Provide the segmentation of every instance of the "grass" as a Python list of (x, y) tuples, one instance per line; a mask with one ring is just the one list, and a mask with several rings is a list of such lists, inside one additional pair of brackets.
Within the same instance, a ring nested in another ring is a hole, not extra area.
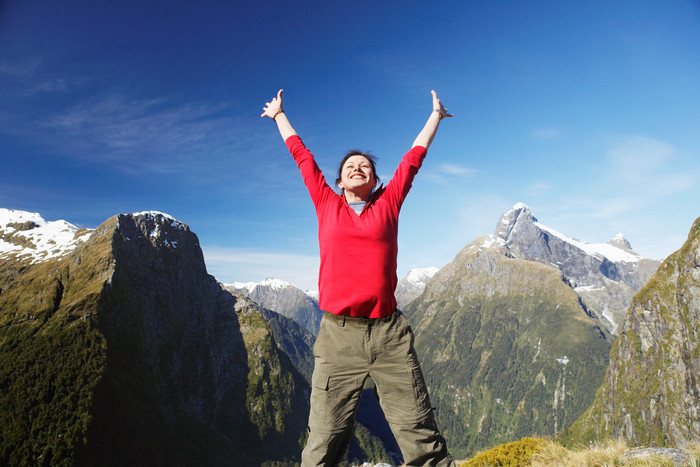
[[(583, 466), (596, 467), (677, 467), (671, 457), (658, 454), (651, 451), (644, 451), (644, 456), (632, 456), (631, 453), (638, 452), (642, 448), (630, 448), (624, 440), (609, 440), (603, 443), (597, 443), (585, 448), (571, 451), (555, 441), (529, 438), (524, 438), (520, 441), (506, 444), (495, 447), (459, 464), (460, 467), (486, 467), (497, 466), (501, 467), (514, 465), (534, 467), (579, 467)], [(683, 451), (688, 455), (688, 460), (683, 467), (700, 467), (700, 442), (683, 447)]]

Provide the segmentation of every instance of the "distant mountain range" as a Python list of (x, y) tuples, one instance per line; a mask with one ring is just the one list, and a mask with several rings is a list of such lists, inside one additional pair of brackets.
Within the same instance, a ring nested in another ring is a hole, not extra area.
[[(236, 282), (224, 284), (225, 288), (231, 292), (241, 294), (257, 303), (261, 306), (294, 320), (315, 336), (318, 332), (323, 311), (319, 309), (317, 293), (307, 291), (305, 292), (288, 282), (272, 278), (268, 278), (260, 282)], [(434, 267), (412, 269), (398, 283), (395, 295), (397, 299), (398, 308), (402, 309), (421, 294), (430, 279), (439, 269)]]
[(269, 278), (259, 283), (250, 282), (246, 283), (236, 282), (224, 285), (227, 290), (241, 293), (262, 306), (274, 311), (295, 321), (306, 329), (313, 335), (317, 335), (323, 313), (319, 308), (317, 299), (302, 291), (290, 283), (276, 279)]
[[(185, 224), (163, 213), (146, 212), (114, 216), (94, 230), (79, 229), (64, 221), (47, 222), (39, 215), (0, 208), (0, 394), (0, 464), (86, 464), (203, 463), (209, 465), (283, 465), (297, 461), (306, 428), (313, 341), (322, 312), (314, 298), (289, 284), (272, 278), (259, 283), (223, 285), (207, 274), (198, 240)], [(397, 302), (415, 328), (416, 344), (444, 436), (458, 458), (499, 443), (534, 435), (559, 436), (566, 442), (624, 436), (633, 443), (671, 445), (699, 437), (700, 389), (698, 385), (699, 221), (693, 227), (687, 243), (660, 265), (635, 253), (621, 234), (604, 245), (577, 241), (540, 223), (527, 206), (519, 202), (499, 219), (495, 233), (474, 239), (445, 267), (411, 270), (396, 289)], [(379, 407), (369, 391), (364, 397), (348, 459), (400, 461), (391, 439), (378, 440), (372, 433), (390, 437), (377, 418)]]

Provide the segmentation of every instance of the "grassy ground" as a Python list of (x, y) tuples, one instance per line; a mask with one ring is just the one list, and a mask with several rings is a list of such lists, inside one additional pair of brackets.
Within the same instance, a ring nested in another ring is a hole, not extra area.
[(571, 450), (554, 441), (529, 438), (499, 446), (479, 454), (471, 459), (457, 464), (461, 467), (519, 466), (542, 467), (659, 467), (700, 467), (700, 442), (677, 449), (666, 449), (646, 447), (629, 447), (624, 440), (612, 440), (576, 450)]

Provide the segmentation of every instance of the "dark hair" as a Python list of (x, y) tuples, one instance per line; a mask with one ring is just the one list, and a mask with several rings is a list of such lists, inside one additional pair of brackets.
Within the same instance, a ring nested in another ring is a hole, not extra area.
[(340, 183), (342, 176), (342, 170), (344, 165), (349, 158), (357, 155), (365, 157), (370, 163), (373, 175), (378, 183), (380, 179), (376, 171), (376, 167), (377, 157), (373, 155), (369, 152), (363, 152), (354, 148), (353, 150), (348, 151), (341, 161), (338, 168), (337, 175), (336, 184)]

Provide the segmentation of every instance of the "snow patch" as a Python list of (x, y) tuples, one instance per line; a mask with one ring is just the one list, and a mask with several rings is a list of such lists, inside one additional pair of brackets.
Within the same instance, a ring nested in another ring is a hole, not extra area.
[(150, 219), (157, 217), (163, 217), (168, 219), (180, 223), (174, 217), (168, 214), (162, 212), (156, 211), (150, 210), (152, 211), (144, 211), (131, 213), (130, 215), (134, 217), (146, 217)]
[(603, 257), (613, 262), (624, 262), (631, 263), (640, 261), (641, 257), (637, 254), (631, 253), (607, 243), (587, 243), (576, 240), (546, 226), (538, 222), (533, 222), (536, 226), (550, 234), (557, 237), (566, 242), (571, 244), (576, 247), (593, 256)]
[(293, 285), (291, 283), (277, 279), (271, 278), (267, 278), (260, 282), (248, 282), (244, 283), (240, 282), (233, 282), (228, 284), (224, 284), (224, 286), (232, 287), (236, 289), (244, 289), (251, 293), (258, 286), (264, 286), (269, 287), (277, 291)]
[(320, 297), (320, 295), (318, 289), (310, 289), (310, 290), (303, 291), (306, 295), (318, 302)]
[(277, 279), (271, 278), (267, 278), (258, 285), (270, 287), (274, 290), (280, 290), (290, 286), (292, 286), (292, 284), (288, 282)]
[(79, 229), (75, 226), (63, 220), (53, 221), (47, 221), (36, 213), (0, 208), (0, 256), (13, 254), (20, 258), (31, 257), (31, 262), (35, 263), (66, 255), (72, 251), (80, 244), (89, 239), (93, 230), (86, 230), (84, 235), (75, 236)]
[(253, 293), (252, 292), (258, 284), (257, 282), (248, 282), (244, 283), (240, 282), (234, 282), (230, 283), (224, 284), (225, 287), (231, 287), (235, 289), (242, 290), (247, 290), (248, 292), (249, 293)]
[(501, 238), (494, 235), (489, 234), (484, 241), (481, 246), (481, 248), (490, 248), (496, 246), (496, 247), (500, 246), (504, 246), (506, 241)]
[(578, 286), (574, 288), (574, 291), (579, 292), (586, 292), (601, 291), (606, 289), (603, 287), (599, 287), (592, 285), (588, 285), (590, 286)]
[(602, 317), (606, 319), (610, 324), (611, 322), (611, 333), (615, 334), (617, 330), (618, 326), (614, 319), (614, 317), (610, 311), (609, 310), (607, 306), (605, 306), (603, 311), (602, 313)]
[(424, 268), (415, 268), (410, 270), (406, 276), (406, 281), (412, 284), (420, 286), (425, 284), (440, 270), (436, 267), (428, 267)]

